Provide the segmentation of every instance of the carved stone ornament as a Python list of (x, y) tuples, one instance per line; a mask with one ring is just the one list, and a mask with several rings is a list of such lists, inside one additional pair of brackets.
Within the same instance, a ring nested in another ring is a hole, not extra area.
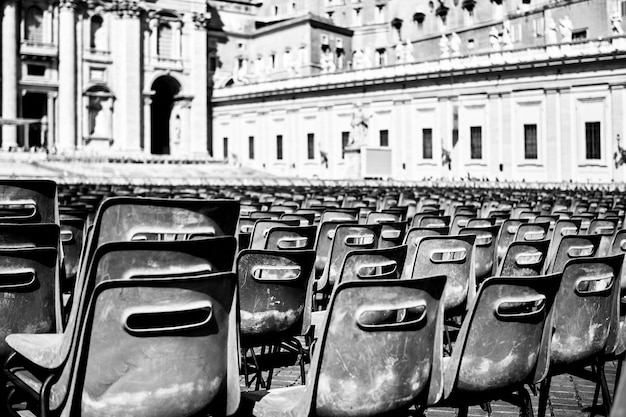
[(476, 4), (476, 0), (463, 0), (462, 7), (464, 9), (470, 12), (472, 12), (474, 9)]
[(60, 9), (64, 9), (75, 10), (76, 9), (78, 5), (78, 1), (76, 0), (60, 0), (59, 3), (59, 7)]
[(193, 13), (192, 18), (193, 21), (196, 28), (201, 29), (207, 28), (209, 22), (211, 17), (210, 13), (206, 12), (207, 13)]
[(117, 12), (118, 15), (122, 17), (137, 17), (141, 14), (141, 9), (138, 4), (137, 0), (115, 0), (112, 9)]

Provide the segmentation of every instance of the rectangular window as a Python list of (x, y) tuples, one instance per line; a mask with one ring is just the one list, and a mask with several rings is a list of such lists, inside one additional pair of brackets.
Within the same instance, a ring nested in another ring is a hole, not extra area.
[(283, 158), (283, 136), (281, 135), (277, 135), (276, 140), (276, 159), (278, 160), (282, 160)]
[(379, 132), (380, 142), (380, 146), (383, 147), (388, 147), (389, 145), (389, 134), (388, 130), (380, 130)]
[(223, 139), (223, 157), (224, 159), (228, 159), (229, 152), (228, 147), (228, 139), (229, 138), (225, 137)]
[(585, 125), (586, 154), (586, 159), (601, 159), (601, 122), (586, 122)]
[(255, 158), (255, 147), (254, 138), (255, 137), (251, 136), (248, 138), (249, 146), (249, 159), (252, 160)]
[(307, 159), (312, 160), (315, 158), (315, 152), (314, 135), (313, 133), (309, 133), (308, 135), (307, 133)]
[(422, 159), (433, 159), (432, 148), (432, 128), (423, 128), (422, 131)]
[(537, 124), (524, 124), (524, 159), (538, 159), (537, 138)]
[(27, 64), (27, 74), (31, 76), (43, 76), (45, 75), (46, 67), (41, 65), (31, 64)]
[(482, 126), (472, 126), (470, 129), (470, 137), (471, 155), (471, 159), (482, 159)]
[(348, 146), (350, 137), (350, 132), (345, 131), (341, 133), (342, 141), (342, 159), (346, 158), (345, 157), (345, 150)]
[(626, 1), (622, 1), (621, 4), (621, 14), (623, 17), (626, 16)]

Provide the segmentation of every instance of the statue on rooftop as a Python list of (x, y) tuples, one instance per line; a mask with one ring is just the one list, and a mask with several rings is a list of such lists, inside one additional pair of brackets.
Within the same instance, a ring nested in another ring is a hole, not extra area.
[(546, 44), (550, 45), (551, 44), (556, 44), (557, 42), (557, 27), (556, 23), (554, 19), (550, 17), (550, 18), (547, 19), (546, 26), (546, 34), (545, 32), (546, 40)]
[(413, 53), (413, 45), (409, 39), (407, 39), (405, 44), (404, 53), (404, 62), (407, 63), (413, 63), (415, 60)]
[(611, 22), (612, 32), (613, 36), (620, 36), (624, 34), (624, 31), (622, 25), (622, 19), (619, 11), (616, 10), (611, 16), (610, 21)]
[(396, 45), (394, 49), (395, 51), (395, 62), (396, 64), (400, 64), (405, 63), (405, 55), (404, 46), (401, 42)]
[(510, 21), (507, 20), (503, 22), (502, 47), (503, 49), (508, 50), (513, 49), (513, 41), (511, 31), (511, 25)]
[(563, 17), (565, 18), (560, 19), (559, 23), (559, 27), (561, 34), (561, 42), (566, 43), (571, 43), (572, 41), (573, 24), (571, 20), (568, 16)]
[(371, 116), (366, 116), (363, 110), (361, 105), (355, 104), (352, 116), (351, 124), (352, 130), (350, 133), (350, 139), (348, 145), (349, 148), (358, 148), (367, 145), (367, 138), (369, 123)]
[(498, 52), (501, 50), (500, 37), (498, 31), (495, 27), (492, 27), (489, 33), (489, 39), (491, 47), (493, 52)]
[(453, 32), (450, 37), (450, 42), (449, 40), (450, 47), (452, 54), (453, 57), (457, 57), (461, 56), (461, 51), (460, 51), (462, 41), (459, 35), (455, 32)]
[(442, 34), (442, 36), (440, 40), (439, 45), (441, 53), (441, 58), (449, 58), (450, 54), (450, 50), (449, 43), (448, 39), (445, 34)]

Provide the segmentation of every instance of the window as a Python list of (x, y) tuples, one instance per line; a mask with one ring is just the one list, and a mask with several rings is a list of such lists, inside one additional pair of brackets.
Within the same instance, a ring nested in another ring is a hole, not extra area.
[(90, 49), (96, 49), (101, 50), (106, 49), (104, 44), (103, 33), (103, 20), (101, 16), (95, 15), (90, 20)]
[(581, 41), (587, 39), (587, 30), (585, 29), (581, 29), (583, 30), (578, 30), (573, 32), (572, 35), (572, 41)]
[(270, 58), (270, 65), (272, 70), (276, 69), (276, 54), (274, 53), (272, 53), (269, 58)]
[(388, 147), (389, 145), (389, 134), (388, 130), (380, 130), (379, 132), (380, 146), (383, 147)]
[(283, 160), (283, 136), (281, 135), (277, 135), (276, 138), (276, 159), (279, 160)]
[(601, 126), (600, 122), (586, 122), (585, 125), (586, 156), (586, 159), (601, 159)]
[(623, 17), (626, 16), (626, 1), (622, 1), (621, 4), (621, 14)]
[(542, 16), (541, 18), (535, 19), (533, 22), (533, 35), (536, 37), (541, 37), (543, 36), (545, 31), (544, 19)]
[(41, 65), (31, 64), (27, 64), (27, 74), (30, 76), (43, 76), (45, 75), (46, 67)]
[(524, 159), (538, 159), (537, 140), (537, 124), (524, 124)]
[(422, 131), (422, 159), (433, 159), (432, 138), (432, 128), (423, 128)]
[(307, 133), (307, 159), (311, 160), (315, 158), (315, 154), (314, 135), (313, 133), (309, 133), (308, 135)]
[(385, 66), (387, 63), (387, 56), (385, 48), (380, 48), (376, 50), (376, 57), (375, 55), (376, 60), (376, 64), (379, 66)]
[(158, 29), (157, 54), (162, 57), (172, 58), (172, 50), (173, 42), (172, 40), (173, 36), (173, 32), (171, 27), (169, 23), (163, 23), (158, 26)]
[(471, 155), (471, 159), (482, 159), (482, 126), (472, 126), (470, 129), (470, 137)]
[(34, 42), (43, 43), (43, 13), (41, 9), (35, 6), (27, 8), (26, 17), (25, 39)]
[(345, 159), (345, 151), (348, 146), (350, 137), (350, 132), (346, 131), (345, 131), (341, 133), (342, 143), (342, 159)]
[(228, 159), (228, 154), (229, 156), (228, 149), (228, 139), (229, 138), (225, 137), (223, 139), (223, 157), (224, 159)]
[(214, 155), (213, 143), (213, 139), (212, 135), (208, 135), (210, 136), (207, 139), (207, 151), (210, 157), (213, 157)]
[(253, 136), (249, 136), (248, 140), (249, 150), (249, 159), (252, 160), (255, 158), (255, 145), (254, 143), (255, 141)]

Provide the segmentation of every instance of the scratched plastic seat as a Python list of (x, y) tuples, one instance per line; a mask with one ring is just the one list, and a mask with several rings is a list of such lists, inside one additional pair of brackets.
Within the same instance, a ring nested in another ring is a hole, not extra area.
[[(435, 222), (436, 223), (442, 223), (447, 222), (447, 224), (441, 224), (441, 226), (449, 226), (451, 221), (451, 216), (444, 216), (444, 210), (437, 210), (435, 211), (425, 211), (419, 212), (414, 215), (411, 220), (411, 228), (416, 227), (421, 227), (421, 223), (424, 218), (427, 218), (426, 222), (429, 223)], [(434, 220), (441, 218), (441, 221)]]
[(55, 224), (0, 224), (0, 249), (20, 249), (42, 247), (48, 247), (57, 248), (59, 243), (60, 231), (59, 225)]
[(515, 219), (506, 219), (502, 224), (496, 242), (497, 260), (499, 264), (504, 256), (508, 247), (510, 243), (514, 241), (518, 230), (520, 225), (524, 223), (528, 222), (528, 220)]
[(450, 216), (432, 216), (426, 215), (421, 217), (417, 223), (414, 227), (449, 227), (451, 219)]
[(458, 235), (467, 235), (471, 234), (476, 235), (474, 254), (474, 267), (476, 279), (476, 284), (479, 285), (483, 280), (496, 274), (497, 268), (496, 240), (501, 226), (489, 226), (491, 227), (467, 228), (463, 228)]
[(450, 226), (450, 235), (458, 235), (463, 228), (467, 227), (468, 222), (473, 218), (476, 218), (476, 216), (472, 214), (457, 214), (452, 218), (452, 222)]
[(533, 277), (492, 277), (485, 280), (479, 288), (464, 320), (451, 357), (444, 359), (444, 398), (437, 406), (460, 408), (458, 416), (467, 416), (468, 406), (477, 405), (500, 399), (510, 402), (520, 407), (525, 415), (532, 415), (532, 405), (524, 385), (538, 383), (546, 376), (551, 328), (551, 313), (561, 278), (561, 274)]
[(342, 282), (373, 279), (400, 279), (403, 275), (403, 270), (405, 262), (407, 249), (406, 245), (395, 246), (395, 247), (372, 249), (364, 249), (348, 252), (345, 257), (336, 285)]
[(361, 280), (342, 283), (336, 287), (328, 309), (328, 315), (321, 338), (317, 341), (306, 385), (243, 394), (239, 416), (275, 417), (284, 416), (390, 416), (406, 412), (410, 406), (415, 405), (422, 409), (439, 398), (441, 392), (442, 322), (441, 300), (445, 283), (445, 277), (433, 277), (420, 280)]
[(469, 219), (465, 227), (487, 227), (495, 225), (496, 220), (493, 216), (489, 218), (473, 218)]
[(315, 291), (324, 296), (329, 296), (340, 273), (343, 262), (347, 253), (354, 250), (378, 248), (382, 226), (381, 224), (371, 224), (369, 225), (340, 225), (336, 227), (334, 237), (326, 265), (319, 280), (316, 281)]
[[(112, 279), (123, 280), (145, 279), (152, 277), (165, 279), (176, 278), (183, 280), (191, 277), (232, 270), (235, 251), (235, 241), (233, 237), (220, 237), (216, 238), (191, 241), (159, 241), (115, 242), (106, 244), (96, 250), (93, 263), (84, 282), (84, 287), (76, 295), (75, 305), (65, 332), (61, 334), (11, 334), (5, 340), (15, 351), (5, 364), (5, 376), (21, 391), (38, 400), (45, 396), (46, 389), (55, 391), (55, 401), (63, 397), (71, 389), (72, 361), (84, 320), (86, 308), (93, 295), (94, 288), (101, 283)], [(54, 402), (54, 408), (58, 408), (62, 404)], [(235, 355), (232, 367), (237, 368)], [(236, 341), (236, 332), (231, 337)]]
[(381, 225), (381, 229), (379, 241), (378, 246), (380, 248), (386, 248), (398, 246), (403, 244), (407, 231), (407, 222), (382, 222)]
[(317, 227), (312, 225), (310, 226), (281, 226), (273, 227), (268, 230), (264, 249), (269, 250), (313, 250), (315, 246), (315, 242), (317, 231)]
[(0, 180), (0, 223), (58, 223), (59, 219), (59, 214), (57, 192), (57, 186), (55, 182), (46, 180)]
[(316, 278), (320, 278), (327, 263), (328, 264), (330, 252), (336, 232), (336, 228), (340, 225), (346, 224), (357, 225), (357, 220), (338, 220), (336, 221), (328, 221), (320, 223), (317, 234), (315, 247), (316, 253), (315, 270)]
[(39, 403), (31, 402), (29, 410), (9, 409), (13, 416), (77, 416), (130, 415), (138, 417), (217, 415), (232, 415), (238, 407), (239, 395), (238, 376), (229, 359), (237, 354), (236, 338), (231, 337), (236, 329), (235, 306), (236, 277), (234, 273), (227, 273), (181, 278), (159, 277), (155, 279), (125, 280), (111, 279), (96, 286), (87, 307), (71, 365), (72, 369), (67, 392), (58, 392), (51, 380), (44, 383)]
[[(257, 389), (261, 386), (270, 389), (273, 370), (280, 363), (274, 363), (281, 355), (281, 350), (290, 351), (289, 347), (293, 346), (301, 369), (301, 376), (304, 382), (304, 350), (295, 336), (302, 336), (308, 333), (310, 322), (313, 277), (312, 277), (315, 255), (314, 250), (282, 250), (278, 251), (260, 250), (246, 250), (239, 253), (236, 266), (239, 284), (239, 298), (241, 323), (240, 332), (245, 361), (243, 367), (247, 387), (255, 380)], [(263, 350), (259, 358), (252, 348), (257, 346), (267, 347), (268, 353)], [(254, 369), (256, 376), (253, 381), (248, 379), (249, 369)], [(262, 377), (262, 370), (269, 370), (269, 375), (265, 381)], [(270, 362), (265, 366), (259, 363), (263, 360)], [(248, 360), (247, 351), (251, 356)]]
[(547, 272), (561, 272), (568, 261), (575, 259), (589, 257), (597, 257), (599, 244), (601, 237), (598, 235), (567, 235), (562, 237), (559, 246), (554, 254), (554, 258), (550, 264)]
[[(539, 407), (539, 416), (544, 417), (550, 389), (551, 377), (565, 373), (572, 374), (597, 382), (596, 397), (600, 389), (602, 393), (603, 403), (608, 416), (611, 402), (611, 398), (604, 371), (605, 354), (614, 352), (618, 327), (618, 317), (619, 279), (624, 255), (596, 258), (576, 259), (568, 262), (564, 267), (562, 280), (555, 303), (554, 330), (552, 341), (548, 375), (541, 385)], [(585, 370), (585, 366), (592, 366), (592, 372)]]
[(533, 241), (548, 240), (550, 237), (549, 232), (550, 224), (548, 221), (543, 223), (525, 223), (520, 225), (517, 232), (515, 237), (515, 241), (531, 242)]
[(251, 235), (249, 249), (261, 249), (265, 248), (269, 231), (274, 227), (281, 226), (296, 226), (300, 223), (296, 220), (265, 219), (260, 219), (255, 222)]
[(445, 275), (447, 279), (444, 297), (444, 309), (448, 317), (458, 315), (465, 311), (466, 306), (475, 293), (474, 258), (474, 246), (476, 237), (472, 235), (462, 236), (428, 236), (421, 239), (418, 245), (414, 263), (404, 268), (403, 279), (419, 279), (433, 275)]
[(437, 236), (448, 235), (449, 229), (448, 227), (436, 228), (427, 227), (425, 228), (419, 227), (409, 229), (405, 237), (404, 243), (407, 247), (407, 253), (405, 263), (405, 269), (407, 265), (413, 265), (419, 242), (423, 237), (428, 236)]
[(541, 240), (537, 241), (515, 241), (510, 244), (504, 257), (499, 266), (497, 276), (537, 276), (544, 273), (548, 250), (550, 242), (547, 240)]
[(580, 222), (566, 219), (560, 219), (556, 221), (554, 228), (548, 253), (548, 261), (547, 266), (549, 268), (555, 256), (556, 251), (558, 248), (563, 237), (567, 235), (574, 235), (578, 234), (579, 230)]
[(605, 256), (609, 254), (614, 240), (615, 235), (618, 229), (617, 228), (618, 218), (604, 218), (600, 219), (592, 219), (586, 234), (596, 234), (602, 236), (598, 250), (598, 256)]

